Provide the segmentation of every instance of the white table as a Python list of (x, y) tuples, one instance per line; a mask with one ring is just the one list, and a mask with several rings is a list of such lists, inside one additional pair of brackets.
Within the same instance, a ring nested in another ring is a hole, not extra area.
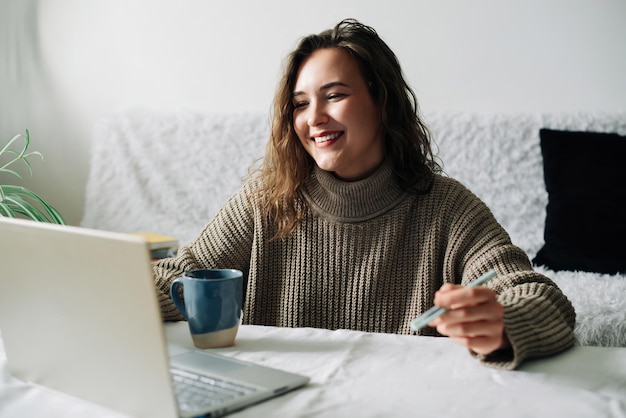
[[(303, 388), (231, 415), (233, 418), (250, 417), (494, 417), (626, 417), (626, 348), (575, 347), (557, 356), (528, 362), (518, 371), (501, 371), (485, 367), (469, 356), (466, 350), (445, 338), (436, 338), (313, 329), (294, 329), (252, 326), (242, 326), (235, 347), (215, 351), (239, 358), (311, 376), (311, 383)], [(84, 401), (21, 382), (8, 375), (3, 347), (0, 343), (0, 417), (112, 417), (121, 415)], [(171, 342), (191, 345), (186, 323), (166, 324), (166, 335)]]

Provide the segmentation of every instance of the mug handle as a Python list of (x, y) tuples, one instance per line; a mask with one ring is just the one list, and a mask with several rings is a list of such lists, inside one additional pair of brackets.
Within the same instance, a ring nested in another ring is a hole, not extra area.
[(170, 296), (175, 305), (178, 310), (187, 321), (188, 318), (185, 306), (183, 300), (181, 299), (179, 289), (182, 284), (182, 280), (179, 278), (174, 280), (171, 284), (170, 289)]

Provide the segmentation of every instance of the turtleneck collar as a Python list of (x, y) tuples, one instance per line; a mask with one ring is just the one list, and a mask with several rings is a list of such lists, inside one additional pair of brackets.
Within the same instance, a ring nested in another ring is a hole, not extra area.
[(313, 211), (324, 217), (343, 222), (361, 222), (375, 217), (393, 208), (406, 194), (399, 185), (389, 163), (385, 161), (377, 170), (368, 177), (362, 180), (351, 182), (341, 180), (334, 176), (332, 172), (325, 171), (315, 166), (309, 178), (303, 188), (303, 196)]

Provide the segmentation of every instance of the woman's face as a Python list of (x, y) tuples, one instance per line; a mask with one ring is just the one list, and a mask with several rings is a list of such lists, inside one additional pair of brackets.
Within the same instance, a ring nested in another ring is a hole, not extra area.
[(302, 144), (321, 169), (332, 172), (339, 178), (349, 181), (359, 180), (368, 176), (383, 162), (384, 154), (381, 113), (371, 97), (366, 83), (361, 74), (357, 61), (346, 51), (336, 48), (324, 48), (315, 51), (303, 61), (298, 72), (293, 94), (294, 114), (294, 129)]

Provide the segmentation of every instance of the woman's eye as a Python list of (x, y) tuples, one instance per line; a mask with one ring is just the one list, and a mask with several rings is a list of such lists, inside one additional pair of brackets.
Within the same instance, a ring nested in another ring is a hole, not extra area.
[(297, 102), (293, 104), (294, 109), (298, 109), (303, 107), (307, 105), (309, 103), (307, 102)]
[(328, 100), (337, 100), (342, 98), (345, 97), (345, 94), (337, 93), (331, 93), (333, 94), (329, 94), (327, 97)]

